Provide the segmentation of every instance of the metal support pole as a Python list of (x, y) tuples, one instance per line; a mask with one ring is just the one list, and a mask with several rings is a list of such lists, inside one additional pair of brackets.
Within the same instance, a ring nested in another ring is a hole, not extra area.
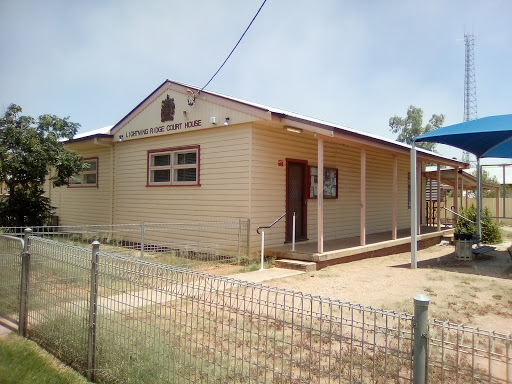
[(477, 157), (477, 175), (476, 173), (477, 179), (477, 215), (476, 219), (477, 229), (477, 236), (480, 243), (481, 235), (481, 229), (482, 207), (482, 168), (480, 163), (480, 159), (481, 158)]
[[(503, 202), (503, 209), (502, 207), (503, 213), (503, 217), (506, 217), (506, 193), (505, 174), (505, 165), (503, 165), (503, 183), (502, 181), (503, 189), (503, 194), (502, 198)], [(499, 214), (495, 215), (499, 217)]]
[(94, 381), (95, 358), (96, 342), (96, 325), (97, 305), (98, 285), (97, 281), (98, 275), (98, 264), (99, 260), (98, 255), (100, 243), (95, 240), (92, 244), (91, 275), (90, 284), (89, 322), (88, 331), (88, 354), (87, 377), (88, 381)]
[(428, 342), (429, 344), (428, 335), (428, 316), (429, 298), (423, 294), (419, 294), (414, 297), (414, 321), (413, 325), (414, 329), (413, 352), (413, 384), (423, 384), (427, 383), (428, 367)]
[(140, 259), (143, 260), (144, 260), (144, 236), (145, 228), (144, 221), (142, 221), (141, 224), (141, 233), (140, 250)]
[(441, 193), (441, 170), (439, 162), (437, 165), (437, 205), (436, 210), (437, 208), (436, 215), (437, 221), (436, 223), (437, 227), (437, 231), (441, 231), (441, 217), (440, 219), (441, 211), (441, 200), (442, 202)]
[(264, 230), (262, 230), (261, 233), (261, 266), (260, 270), (264, 270), (264, 239), (265, 235), (264, 234)]
[(294, 211), (293, 215), (292, 228), (292, 251), (295, 251), (295, 239), (296, 221), (296, 215)]
[(29, 238), (32, 233), (32, 229), (26, 228), (24, 231), (24, 242), (23, 246), (22, 259), (20, 293), (19, 328), (18, 326), (18, 331), (21, 336), (25, 337), (27, 333), (28, 313), (29, 280), (30, 266), (30, 257), (31, 259), (30, 250)]
[(413, 269), (417, 268), (417, 213), (417, 186), (416, 163), (416, 150), (414, 140), (411, 147), (410, 157), (411, 189), (411, 268)]

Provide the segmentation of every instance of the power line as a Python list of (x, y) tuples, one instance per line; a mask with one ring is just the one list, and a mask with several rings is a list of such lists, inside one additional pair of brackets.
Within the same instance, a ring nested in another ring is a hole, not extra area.
[(229, 59), (236, 49), (244, 37), (259, 14), (261, 10), (265, 4), (267, 0), (264, 0), (257, 12), (251, 21), (238, 41), (234, 47), (226, 58), (222, 64), (206, 84), (200, 90), (196, 92), (191, 96), (192, 100), (191, 101), (189, 97), (189, 105), (193, 105), (195, 99), (199, 94), (202, 91), (207, 87), (220, 71)]

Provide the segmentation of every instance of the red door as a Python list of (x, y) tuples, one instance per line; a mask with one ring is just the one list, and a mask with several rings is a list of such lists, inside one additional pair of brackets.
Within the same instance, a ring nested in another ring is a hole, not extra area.
[(287, 159), (286, 180), (286, 233), (285, 242), (292, 242), (293, 220), (294, 211), (296, 220), (295, 227), (295, 241), (307, 240), (307, 214), (306, 181), (307, 161)]

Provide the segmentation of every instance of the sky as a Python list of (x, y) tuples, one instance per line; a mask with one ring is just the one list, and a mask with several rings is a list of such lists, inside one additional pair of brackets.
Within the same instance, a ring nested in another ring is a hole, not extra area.
[[(308, 0), (268, 0), (233, 55), (206, 90), (285, 110), (392, 139), (397, 137), (389, 129), (389, 118), (395, 115), (404, 116), (410, 104), (423, 109), (425, 125), (432, 114), (445, 114), (445, 126), (463, 121), (464, 103), (465, 33), (476, 35), (474, 54), (475, 63), (478, 117), (512, 113), (512, 22), (512, 1), (508, 0)], [(83, 132), (115, 124), (167, 79), (202, 88), (226, 58), (261, 5), (263, 0), (143, 0), (91, 0), (87, 1), (51, 0), (0, 0), (0, 113), (12, 103), (22, 106), (24, 114), (36, 117), (47, 112), (80, 123)], [(440, 147), (441, 155), (460, 158), (460, 151)]]

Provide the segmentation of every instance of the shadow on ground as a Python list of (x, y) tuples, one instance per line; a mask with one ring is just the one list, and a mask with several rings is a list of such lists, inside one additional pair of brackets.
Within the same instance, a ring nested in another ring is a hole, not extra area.
[[(418, 268), (423, 268), (436, 269), (453, 272), (507, 279), (512, 280), (512, 261), (507, 250), (495, 250), (476, 257), (472, 260), (468, 261), (456, 260), (454, 252), (444, 256), (418, 261)], [(393, 266), (395, 268), (410, 268), (410, 263)]]

